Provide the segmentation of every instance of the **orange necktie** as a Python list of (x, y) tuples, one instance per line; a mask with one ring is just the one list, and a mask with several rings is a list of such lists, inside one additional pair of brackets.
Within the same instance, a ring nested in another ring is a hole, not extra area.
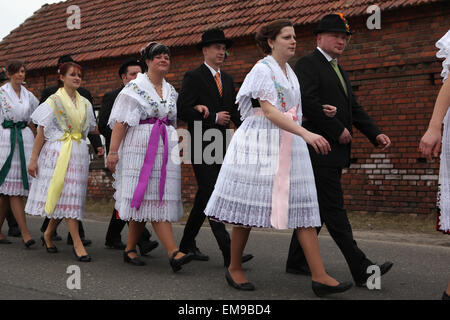
[(219, 72), (218, 71), (215, 75), (215, 77), (216, 85), (217, 85), (220, 96), (222, 96), (223, 92), (221, 83), (220, 76)]

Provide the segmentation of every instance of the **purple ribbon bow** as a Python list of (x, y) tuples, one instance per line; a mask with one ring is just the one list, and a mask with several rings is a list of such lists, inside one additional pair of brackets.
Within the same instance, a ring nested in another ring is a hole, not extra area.
[(167, 117), (161, 119), (155, 117), (144, 120), (141, 120), (139, 124), (154, 124), (149, 141), (143, 165), (141, 169), (138, 183), (131, 202), (131, 208), (135, 208), (139, 210), (146, 191), (153, 167), (158, 148), (160, 135), (162, 137), (164, 148), (163, 161), (161, 171), (159, 197), (160, 200), (158, 208), (162, 205), (162, 201), (166, 179), (168, 155), (168, 142), (166, 125), (169, 125), (169, 121)]

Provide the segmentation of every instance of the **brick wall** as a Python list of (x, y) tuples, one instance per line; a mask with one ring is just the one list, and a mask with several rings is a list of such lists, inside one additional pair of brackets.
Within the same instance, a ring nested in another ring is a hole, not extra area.
[[(340, 63), (349, 75), (355, 93), (360, 103), (380, 127), (392, 140), (392, 147), (383, 153), (372, 146), (364, 136), (356, 130), (354, 135), (351, 168), (344, 170), (343, 182), (346, 208), (358, 212), (411, 213), (426, 214), (434, 211), (438, 179), (439, 162), (427, 163), (418, 152), (418, 143), (427, 126), (440, 85), (441, 62), (435, 58), (436, 49), (433, 44), (449, 29), (450, 5), (446, 3), (436, 4), (382, 13), (381, 30), (367, 30), (365, 17), (350, 18), (350, 24), (355, 32), (344, 55), (340, 58)], [(93, 94), (96, 106), (100, 104), (103, 94), (121, 85), (116, 71), (125, 57), (83, 63), (85, 70), (84, 84)], [(252, 38), (236, 38), (229, 57), (223, 69), (233, 76), (238, 88), (246, 74), (261, 56)], [(184, 72), (195, 68), (203, 61), (199, 51), (193, 47), (172, 49), (173, 58), (170, 72), (166, 79), (179, 90)], [(111, 176), (102, 166), (101, 162), (95, 161), (91, 168), (88, 196), (94, 198), (112, 197)], [(29, 86), (36, 94), (46, 85), (50, 85), (56, 80), (54, 68), (29, 72), (27, 79)], [(312, 51), (315, 46), (315, 39), (312, 34), (313, 26), (296, 28), (298, 44), (296, 57), (291, 62)], [(182, 165), (182, 186), (183, 200), (187, 203), (192, 203), (197, 188), (191, 165)], [(186, 126), (180, 122), (180, 127)]]

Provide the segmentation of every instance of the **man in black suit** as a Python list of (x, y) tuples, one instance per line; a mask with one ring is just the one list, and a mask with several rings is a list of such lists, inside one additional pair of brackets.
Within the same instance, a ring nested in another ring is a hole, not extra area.
[[(106, 93), (103, 97), (101, 108), (99, 114), (98, 130), (105, 137), (107, 153), (109, 149), (112, 131), (108, 125), (108, 121), (116, 98), (125, 85), (132, 80), (136, 79), (138, 73), (142, 73), (142, 64), (135, 58), (128, 58), (119, 69), (119, 76), (123, 82), (123, 86), (110, 92)], [(114, 208), (106, 236), (105, 245), (110, 248), (122, 250), (127, 246), (121, 241), (121, 232), (126, 223), (126, 222), (117, 217), (117, 211)], [(151, 234), (148, 229), (145, 228), (138, 243), (141, 255), (145, 255), (158, 246), (158, 241), (150, 241)]]
[[(88, 134), (88, 137), (96, 153), (99, 157), (104, 155), (104, 151), (100, 137), (98, 134)], [(46, 88), (41, 92), (40, 104), (44, 103), (52, 94), (56, 93), (59, 87), (58, 85), (54, 85)], [(91, 240), (85, 238), (85, 234), (82, 222), (79, 220), (79, 234), (84, 246), (89, 246), (92, 242)], [(80, 87), (77, 91), (84, 97), (93, 105), (93, 98), (91, 94), (87, 89)], [(67, 62), (75, 62), (70, 55), (64, 55), (59, 58), (57, 66), (59, 71), (59, 66)], [(41, 232), (44, 233), (49, 223), (50, 219), (46, 217), (41, 227)], [(72, 245), (73, 243), (72, 238), (69, 232), (67, 239), (67, 244)], [(58, 236), (56, 231), (51, 240), (61, 240), (61, 237)]]
[[(348, 23), (341, 14), (333, 14), (323, 17), (315, 31), (317, 38), (317, 48), (314, 52), (299, 59), (294, 67), (301, 87), (304, 120), (302, 124), (305, 128), (326, 138), (330, 144), (332, 150), (326, 155), (318, 155), (310, 146), (310, 155), (314, 172), (322, 223), (325, 223), (330, 234), (342, 252), (348, 264), (354, 280), (358, 286), (364, 286), (369, 276), (366, 269), (374, 263), (368, 259), (353, 239), (352, 230), (345, 210), (341, 182), (342, 169), (350, 165), (350, 157), (353, 125), (360, 131), (376, 146), (381, 146), (384, 151), (391, 143), (389, 138), (383, 134), (364, 110), (357, 102), (347, 75), (337, 63), (337, 58), (343, 53), (351, 33)], [(286, 272), (300, 274), (310, 274), (304, 254), (294, 232), (291, 242), (286, 267)], [(337, 114), (333, 117), (325, 116), (324, 109), (327, 104), (337, 107)], [(381, 275), (389, 271), (393, 264), (389, 261), (380, 266)]]
[[(191, 159), (198, 187), (193, 207), (189, 215), (180, 244), (180, 250), (185, 253), (192, 252), (195, 260), (208, 261), (209, 257), (201, 252), (196, 245), (195, 239), (206, 217), (204, 211), (211, 195), (220, 170), (226, 146), (226, 131), (229, 127), (230, 119), (237, 126), (241, 125), (240, 115), (235, 102), (236, 93), (232, 78), (220, 69), (226, 56), (226, 50), (231, 46), (232, 42), (225, 38), (224, 31), (217, 29), (212, 29), (203, 33), (201, 42), (196, 47), (202, 51), (205, 62), (199, 67), (186, 73), (183, 80), (177, 103), (178, 117), (188, 123), (188, 130), (191, 136)], [(223, 223), (208, 219), (213, 233), (217, 241), (224, 258), (224, 265), (228, 267), (230, 260), (230, 237)], [(222, 146), (222, 150), (215, 150), (213, 157), (220, 161), (211, 161), (211, 159), (204, 159), (205, 148), (211, 143)], [(219, 131), (221, 136), (212, 142), (203, 141), (204, 133), (211, 128)], [(243, 262), (250, 260), (253, 255), (243, 255)]]

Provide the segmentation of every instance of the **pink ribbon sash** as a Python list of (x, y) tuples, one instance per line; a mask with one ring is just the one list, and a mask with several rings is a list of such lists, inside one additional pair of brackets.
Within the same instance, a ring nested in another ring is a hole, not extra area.
[(163, 161), (161, 171), (159, 194), (159, 206), (161, 206), (164, 193), (164, 189), (166, 180), (168, 156), (168, 142), (166, 125), (169, 125), (169, 121), (167, 117), (161, 118), (150, 118), (145, 120), (141, 120), (139, 124), (154, 124), (149, 141), (143, 165), (141, 169), (138, 183), (131, 202), (131, 208), (135, 208), (139, 210), (146, 191), (153, 167), (158, 148), (160, 135), (162, 139), (164, 146)]
[[(288, 224), (289, 196), (290, 192), (290, 180), (291, 158), (293, 134), (285, 130), (281, 130), (281, 139), (277, 171), (274, 180), (272, 192), (272, 201), (271, 224), (275, 229), (288, 229)], [(298, 120), (297, 113), (298, 107), (293, 107), (283, 114), (296, 122)], [(255, 115), (263, 115), (261, 108), (255, 108)]]

